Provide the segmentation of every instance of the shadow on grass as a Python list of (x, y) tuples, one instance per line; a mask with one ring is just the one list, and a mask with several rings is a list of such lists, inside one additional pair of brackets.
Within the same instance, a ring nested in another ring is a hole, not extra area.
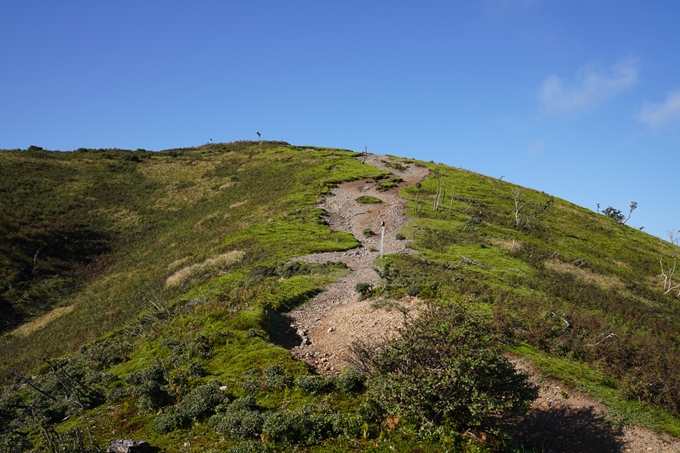
[(273, 343), (288, 350), (290, 350), (297, 346), (300, 346), (302, 339), (298, 334), (295, 328), (291, 327), (293, 320), (290, 316), (275, 311), (271, 311), (269, 321), (270, 327), (270, 338)]
[(602, 416), (591, 408), (552, 408), (546, 410), (534, 409), (519, 423), (514, 427), (515, 437), (527, 452), (546, 453), (599, 453), (604, 452), (615, 453), (624, 452), (622, 437), (623, 433), (620, 428), (612, 427)]

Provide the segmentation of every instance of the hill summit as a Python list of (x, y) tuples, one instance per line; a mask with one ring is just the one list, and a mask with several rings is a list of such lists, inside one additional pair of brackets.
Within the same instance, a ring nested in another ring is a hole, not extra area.
[[(680, 387), (679, 294), (673, 277), (679, 247), (630, 227), (620, 220), (545, 194), (459, 168), (411, 159), (276, 142), (245, 141), (155, 152), (108, 149), (55, 152), (38, 149), (0, 151), (0, 329), (0, 375), (6, 387), (0, 399), (0, 451), (100, 451), (117, 438), (143, 439), (156, 451), (271, 451), (298, 448), (308, 451), (541, 451), (571, 451), (540, 432), (537, 413), (595, 427), (590, 443), (575, 444), (578, 451), (623, 451), (622, 426), (633, 424), (679, 436)], [(549, 377), (561, 380), (554, 399), (564, 402), (581, 390), (605, 404), (601, 413), (567, 412), (544, 393)], [(534, 371), (534, 379), (516, 368)]]

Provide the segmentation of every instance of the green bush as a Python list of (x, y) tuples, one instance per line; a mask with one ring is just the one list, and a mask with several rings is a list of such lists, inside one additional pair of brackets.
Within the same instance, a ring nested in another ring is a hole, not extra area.
[(271, 451), (266, 445), (259, 441), (249, 440), (245, 440), (247, 441), (240, 442), (229, 450), (229, 453), (267, 453)]
[(295, 383), (297, 387), (308, 393), (316, 394), (328, 392), (333, 390), (334, 386), (334, 381), (324, 376), (316, 375), (318, 376), (299, 376), (295, 379)]
[(364, 237), (369, 238), (376, 235), (370, 228), (367, 228), (363, 230), (362, 233)]
[(185, 426), (190, 419), (185, 416), (176, 406), (173, 406), (168, 408), (162, 413), (155, 417), (154, 422), (154, 429), (158, 432), (162, 434), (168, 433)]
[(273, 440), (287, 444), (312, 445), (316, 444), (325, 439), (331, 437), (335, 434), (334, 425), (334, 417), (330, 410), (327, 406), (315, 405), (308, 405), (291, 412), (270, 412), (265, 414), (262, 430), (265, 433)]
[(266, 388), (281, 389), (287, 387), (291, 387), (293, 384), (293, 378), (286, 375), (283, 369), (280, 365), (276, 364), (271, 366), (264, 370), (264, 375), (263, 384)]
[(457, 430), (476, 429), (493, 432), (505, 421), (525, 413), (537, 395), (537, 390), (529, 381), (527, 375), (517, 372), (497, 345), (486, 321), (456, 305), (446, 306), (432, 306), (425, 310), (415, 319), (407, 319), (398, 336), (382, 348), (377, 350), (359, 346), (354, 347), (355, 357), (365, 372), (369, 373), (367, 384), (370, 396), (381, 405), (388, 414), (401, 416), (420, 427), (438, 427)]
[(241, 440), (257, 436), (261, 431), (263, 423), (263, 419), (259, 412), (243, 408), (233, 407), (229, 406), (226, 411), (216, 414), (210, 420), (210, 425), (219, 433), (232, 440)]
[(220, 383), (216, 381), (212, 381), (204, 385), (197, 387), (186, 395), (178, 405), (180, 411), (190, 419), (198, 419), (203, 418), (213, 413), (215, 408), (226, 400), (226, 396), (220, 388)]
[(133, 386), (132, 394), (139, 397), (139, 409), (145, 412), (152, 412), (171, 403), (172, 399), (167, 390), (167, 381), (164, 372), (160, 366), (156, 365), (152, 365), (130, 375), (126, 380), (127, 383)]
[(364, 282), (360, 282), (355, 285), (355, 291), (359, 293), (360, 295), (360, 300), (367, 298), (370, 294), (373, 288), (371, 284), (369, 283)]
[(10, 427), (18, 417), (20, 409), (24, 404), (23, 400), (18, 393), (10, 393), (0, 398), (0, 432), (4, 432), (6, 428)]
[(248, 379), (243, 382), (241, 386), (245, 394), (253, 394), (261, 390), (263, 383), (261, 379)]
[(414, 283), (407, 287), (405, 292), (410, 296), (414, 297), (420, 294), (421, 288), (419, 284), (418, 283)]
[(255, 409), (257, 406), (256, 398), (251, 394), (245, 395), (241, 397), (234, 400), (229, 406), (230, 409)]
[(340, 392), (348, 394), (354, 392), (363, 391), (366, 377), (353, 368), (343, 370), (341, 374), (334, 379), (335, 386)]

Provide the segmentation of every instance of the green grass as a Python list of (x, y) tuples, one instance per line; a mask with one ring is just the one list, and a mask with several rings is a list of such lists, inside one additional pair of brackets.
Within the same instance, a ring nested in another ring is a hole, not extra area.
[[(14, 368), (25, 375), (37, 375), (41, 386), (57, 385), (42, 357), (76, 360), (117, 377), (114, 382), (93, 384), (105, 390), (127, 388), (126, 377), (162, 361), (186, 391), (211, 379), (219, 379), (233, 398), (243, 396), (243, 381), (262, 379), (267, 368), (279, 364), (291, 378), (310, 373), (304, 364), (270, 341), (285, 312), (305, 302), (347, 269), (288, 266), (288, 260), (314, 252), (348, 250), (361, 245), (351, 234), (332, 232), (316, 202), (339, 183), (359, 179), (372, 180), (384, 191), (398, 186), (399, 178), (356, 160), (360, 154), (345, 150), (294, 146), (281, 142), (239, 142), (165, 151), (85, 150), (69, 153), (42, 151), (0, 151), (0, 282), (0, 379), (10, 384)], [(637, 423), (680, 436), (677, 370), (680, 363), (680, 301), (659, 286), (659, 258), (674, 253), (671, 244), (563, 200), (555, 199), (549, 211), (540, 211), (552, 201), (549, 195), (524, 188), (525, 222), (519, 227), (515, 224), (514, 197), (518, 186), (462, 169), (401, 159), (392, 166), (398, 176), (402, 164), (425, 165), (441, 176), (443, 192), (438, 212), (432, 209), (438, 181), (430, 176), (421, 186), (400, 188), (412, 221), (400, 231), (420, 254), (388, 256), (376, 262), (385, 283), (372, 290), (374, 296), (416, 296), (445, 303), (452, 300), (488, 317), (511, 350), (535, 361), (543, 372), (591, 394), (607, 405), (612, 423)], [(136, 396), (128, 395), (69, 418), (58, 430), (89, 426), (101, 446), (114, 437), (143, 437), (166, 452), (179, 451), (186, 440), (200, 448), (228, 449), (237, 443), (222, 439), (203, 421), (162, 436), (152, 428), (156, 415), (138, 412)], [(395, 451), (485, 451), (468, 438), (422, 439), (408, 425), (389, 429), (382, 420), (369, 422), (365, 437), (322, 442), (306, 451)], [(267, 410), (282, 410), (327, 402), (339, 413), (352, 414), (364, 403), (362, 394), (310, 395), (296, 388), (257, 392), (258, 403)], [(60, 306), (74, 305), (74, 310), (23, 336), (12, 331)], [(202, 366), (205, 376), (190, 377), (190, 361)], [(181, 353), (163, 343), (173, 337), (184, 347)], [(27, 428), (36, 443), (42, 442), (39, 428)], [(232, 252), (240, 259), (228, 262), (214, 260)], [(25, 388), (20, 394), (29, 400), (36, 395)]]
[[(387, 290), (397, 296), (418, 284), (427, 297), (462, 301), (494, 317), (498, 329), (510, 342), (523, 341), (552, 358), (591, 369), (601, 369), (603, 377), (617, 384), (618, 392), (606, 400), (613, 410), (627, 414), (639, 411), (626, 406), (632, 401), (639, 401), (677, 415), (680, 408), (679, 390), (674, 372), (680, 364), (680, 349), (677, 343), (677, 332), (680, 327), (680, 305), (676, 296), (663, 293), (659, 284), (659, 257), (673, 254), (671, 244), (561, 199), (555, 199), (550, 211), (535, 215), (529, 225), (516, 226), (514, 196), (518, 186), (468, 171), (432, 164), (424, 164), (441, 174), (443, 193), (438, 212), (433, 207), (437, 183), (434, 176), (423, 182), (421, 188), (407, 187), (399, 191), (407, 200), (413, 222), (401, 231), (414, 240), (413, 247), (421, 252), (420, 257), (391, 257)], [(531, 216), (552, 199), (546, 194), (524, 189), (522, 195)], [(676, 434), (675, 420), (666, 413), (663, 429)], [(603, 397), (594, 386), (587, 389), (599, 398)], [(623, 406), (614, 406), (615, 401), (622, 401)]]
[[(200, 295), (199, 287), (220, 277), (208, 273), (192, 280), (189, 287), (167, 287), (164, 281), (177, 270), (233, 250), (245, 251), (245, 258), (234, 266), (233, 271), (319, 251), (346, 250), (360, 245), (350, 234), (330, 232), (315, 205), (317, 196), (342, 181), (375, 177), (385, 173), (355, 160), (351, 151), (318, 148), (308, 152), (280, 142), (238, 142), (156, 153), (108, 150), (68, 153), (41, 151), (1, 151), (0, 193), (12, 195), (2, 198), (2, 227), (11, 233), (3, 244), (0, 274), (6, 277), (0, 289), (0, 309), (4, 310), (5, 332), (46, 312), (52, 306), (75, 304), (75, 310), (24, 339), (5, 334), (0, 340), (0, 376), (6, 378), (13, 367), (28, 371), (44, 356), (59, 356), (133, 319), (156, 299), (168, 304), (180, 295)], [(50, 291), (50, 298), (32, 296), (55, 279), (54, 272), (65, 282), (61, 291)], [(58, 255), (63, 242), (72, 243), (69, 231), (83, 239), (68, 255)], [(46, 242), (35, 271), (23, 276), (19, 271), (32, 263), (34, 253)]]
[(383, 201), (378, 198), (370, 196), (364, 195), (365, 196), (361, 196), (356, 199), (357, 202), (363, 204), (374, 204), (383, 203), (381, 202)]

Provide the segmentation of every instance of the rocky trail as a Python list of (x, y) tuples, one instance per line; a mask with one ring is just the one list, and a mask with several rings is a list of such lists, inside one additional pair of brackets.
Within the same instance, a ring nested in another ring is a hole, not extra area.
[[(357, 283), (379, 284), (379, 277), (373, 268), (374, 261), (379, 256), (381, 223), (385, 221), (384, 254), (418, 253), (409, 248), (409, 241), (396, 239), (398, 231), (408, 220), (404, 214), (405, 202), (397, 193), (400, 187), (416, 184), (428, 177), (429, 169), (410, 163), (407, 169), (399, 171), (391, 166), (389, 157), (381, 155), (368, 155), (365, 163), (390, 172), (403, 180), (398, 187), (385, 191), (379, 191), (374, 181), (359, 180), (338, 186), (318, 205), (328, 213), (332, 230), (349, 232), (362, 243), (360, 248), (344, 252), (321, 253), (295, 258), (299, 261), (322, 263), (332, 261), (345, 263), (351, 270), (349, 275), (327, 286), (326, 290), (302, 306), (284, 316), (282, 325), (278, 327), (278, 342), (289, 349), (294, 356), (305, 361), (320, 374), (337, 374), (349, 364), (349, 348), (354, 341), (371, 342), (387, 337), (402, 324), (404, 317), (401, 311), (394, 308), (397, 303), (405, 310), (415, 315), (421, 302), (416, 299), (406, 299), (381, 305), (371, 300), (359, 301), (359, 294), (354, 290)], [(580, 453), (631, 452), (680, 453), (680, 440), (637, 426), (613, 427), (605, 420), (606, 407), (588, 395), (568, 388), (558, 381), (544, 378), (532, 363), (519, 357), (509, 357), (518, 369), (529, 372), (540, 389), (540, 393), (531, 410), (514, 429), (516, 436), (528, 451), (551, 453)], [(364, 195), (379, 198), (383, 203), (361, 204), (355, 200)], [(375, 236), (365, 237), (363, 233), (366, 228), (376, 232)]]
[[(289, 314), (291, 322), (291, 331), (295, 332), (291, 350), (294, 356), (306, 361), (320, 373), (337, 375), (347, 363), (348, 348), (355, 340), (376, 339), (386, 335), (402, 322), (404, 316), (399, 310), (375, 309), (371, 307), (372, 301), (359, 301), (355, 288), (357, 283), (378, 284), (379, 278), (373, 267), (374, 260), (379, 256), (381, 237), (381, 222), (385, 222), (385, 228), (383, 250), (385, 255), (399, 253), (416, 253), (408, 247), (409, 241), (397, 239), (396, 235), (407, 220), (404, 214), (405, 200), (397, 194), (399, 187), (416, 184), (426, 178), (429, 173), (427, 168), (410, 164), (406, 170), (399, 171), (389, 166), (387, 156), (369, 155), (365, 163), (390, 172), (404, 180), (398, 186), (387, 191), (379, 191), (375, 182), (360, 180), (340, 185), (332, 190), (319, 206), (328, 213), (331, 229), (349, 232), (362, 243), (362, 247), (344, 252), (319, 253), (296, 258), (298, 261), (323, 263), (329, 261), (344, 262), (352, 272), (338, 282), (328, 285), (325, 291), (303, 306)], [(361, 196), (369, 196), (381, 199), (382, 203), (362, 204), (355, 200)], [(399, 301), (410, 309), (415, 309), (417, 301)], [(368, 238), (362, 233), (368, 228), (376, 235)]]

